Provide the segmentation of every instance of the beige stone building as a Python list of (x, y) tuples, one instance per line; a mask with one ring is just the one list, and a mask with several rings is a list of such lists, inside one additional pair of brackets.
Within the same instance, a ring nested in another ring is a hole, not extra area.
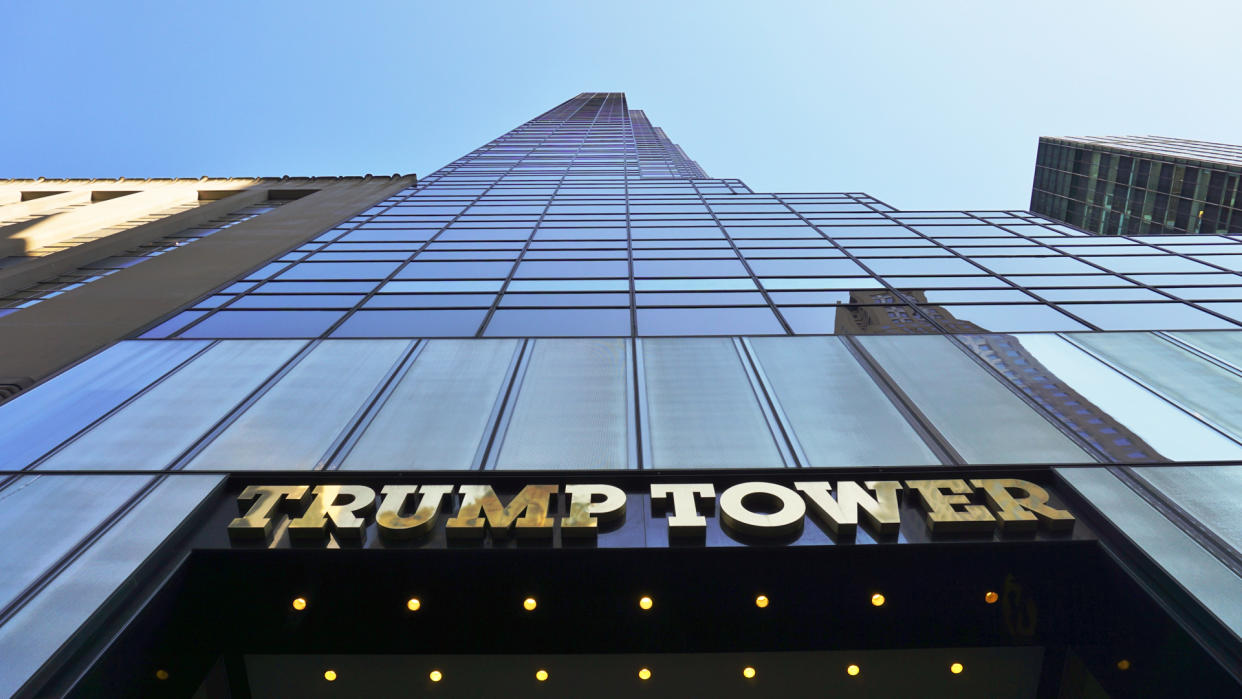
[(258, 265), (415, 182), (414, 175), (366, 176), (346, 177), (301, 177), (102, 179), (13, 179), (0, 181), (0, 396), (6, 397), (196, 299)]

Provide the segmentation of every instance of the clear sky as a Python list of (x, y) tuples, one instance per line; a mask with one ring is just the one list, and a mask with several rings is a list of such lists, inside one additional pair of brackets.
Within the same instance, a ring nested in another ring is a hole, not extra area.
[(0, 12), (0, 96), (0, 177), (232, 176), (427, 173), (580, 91), (626, 91), (632, 108), (641, 108), (714, 177), (739, 177), (758, 191), (865, 191), (900, 208), (1026, 208), (1038, 135), (1154, 134), (1242, 144), (1241, 1), (1137, 0), (746, 2), (521, 2), (222, 1), (218, 2), (61, 2), (10, 0)]

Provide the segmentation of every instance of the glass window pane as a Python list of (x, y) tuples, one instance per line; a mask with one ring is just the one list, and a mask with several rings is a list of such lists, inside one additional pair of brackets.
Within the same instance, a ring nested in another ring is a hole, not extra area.
[(1137, 288), (1089, 288), (1087, 289), (1046, 289), (1032, 292), (1046, 300), (1054, 302), (1069, 301), (1156, 301), (1167, 300), (1167, 298), (1149, 289)]
[(1070, 336), (1073, 341), (1099, 356), (1109, 363), (1210, 423), (1226, 430), (1236, 437), (1242, 437), (1242, 377), (1194, 355), (1156, 336), (1146, 333), (1078, 333)]
[(754, 338), (749, 341), (775, 394), (776, 399), (790, 424), (810, 466), (893, 465), (938, 464), (939, 460), (840, 341), (835, 338)]
[(796, 276), (836, 276), (867, 275), (866, 271), (854, 261), (846, 259), (759, 259), (748, 262), (756, 275), (767, 277)]
[(630, 336), (630, 311), (626, 309), (499, 309), (493, 315), (483, 335), (494, 337), (570, 336)]
[(1242, 491), (1242, 466), (1210, 466), (1190, 467), (1176, 468), (1164, 467), (1136, 467), (1135, 472), (1157, 488), (1187, 512), (1236, 549), (1242, 549), (1242, 505), (1237, 494)]
[(425, 346), (370, 422), (342, 464), (341, 469), (399, 470), (408, 468), (423, 469), (466, 469), (472, 466), (518, 344), (516, 340), (430, 340)]
[(1107, 304), (1065, 303), (1060, 306), (1066, 311), (1082, 318), (1103, 330), (1159, 330), (1237, 328), (1235, 324), (1181, 303), (1111, 303)]
[[(376, 288), (378, 282), (332, 281), (322, 281), (320, 282), (268, 282), (257, 287), (253, 292), (258, 293), (285, 294), (310, 294), (319, 293), (342, 294), (365, 294)], [(242, 293), (238, 291), (229, 293)]]
[(1242, 459), (1242, 447), (1062, 338), (1051, 334), (961, 336), (963, 340), (1002, 375), (1118, 462), (1149, 461), (1162, 456), (1172, 460), (1213, 460)]
[(786, 334), (773, 312), (767, 307), (722, 307), (718, 308), (641, 308), (637, 311), (639, 335), (649, 336), (658, 335), (745, 335)]
[(431, 337), (473, 337), (488, 310), (482, 309), (438, 310), (360, 310), (350, 316), (331, 336), (339, 338), (358, 337), (404, 337), (408, 338)]
[(839, 332), (848, 333), (853, 329), (848, 312), (851, 308), (858, 310), (857, 306), (848, 308), (844, 306), (801, 306), (795, 307), (781, 306), (780, 312), (795, 334), (831, 334), (838, 332), (837, 323), (838, 314), (844, 314), (843, 322), (845, 326)]
[(1048, 463), (1089, 462), (1093, 459), (1035, 411), (986, 372), (944, 336), (919, 335), (902, 337), (866, 336), (857, 338), (908, 397), (923, 413), (968, 463)]
[(636, 301), (638, 306), (728, 306), (751, 305), (767, 305), (762, 294), (755, 292), (743, 292), (725, 291), (723, 292), (640, 292), (636, 294)]
[[(65, 569), (0, 628), (0, 696), (8, 696), (51, 657), (169, 536), (194, 508), (219, 484), (221, 477), (177, 475), (169, 477), (138, 503), (122, 519)], [(96, 490), (107, 491), (118, 489), (104, 483), (103, 479), (129, 480), (133, 477), (102, 476), (89, 478)]]
[(1216, 303), (1204, 303), (1200, 304), (1202, 307), (1214, 312), (1224, 315), (1236, 321), (1242, 322), (1242, 303), (1234, 302), (1220, 302)]
[(495, 467), (502, 469), (583, 469), (626, 468), (629, 462), (629, 430), (631, 410), (627, 407), (627, 377), (630, 365), (628, 341), (617, 339), (534, 340), (531, 355)]
[(524, 261), (519, 264), (514, 276), (518, 278), (537, 278), (541, 277), (562, 278), (626, 277), (629, 273), (628, 261), (620, 260), (574, 260), (570, 261)]
[(1058, 474), (1150, 556), (1161, 568), (1199, 600), (1219, 619), (1236, 632), (1242, 630), (1242, 580), (1179, 528), (1163, 516), (1107, 470), (1100, 468), (1059, 469)]
[(648, 421), (647, 439), (650, 456), (647, 468), (735, 468), (782, 467), (784, 462), (732, 340), (724, 338), (643, 339), (643, 378), (646, 394)]
[(182, 333), (181, 337), (209, 338), (317, 338), (344, 315), (343, 311), (297, 310), (279, 311), (241, 310), (236, 311), (224, 310), (215, 313), (200, 323)]
[(513, 268), (513, 262), (471, 261), (469, 262), (414, 262), (407, 265), (394, 277), (397, 279), (408, 280), (425, 279), (474, 279), (505, 278)]
[(496, 298), (495, 294), (386, 294), (373, 295), (362, 307), (366, 309), (379, 308), (428, 308), (473, 307), (490, 308)]
[(1236, 368), (1242, 369), (1242, 332), (1218, 331), (1203, 331), (1199, 332), (1190, 332), (1172, 333), (1178, 339), (1202, 350), (1232, 365)]
[(0, 464), (1, 469), (21, 469), (108, 412), (205, 347), (207, 343), (198, 341), (154, 342), (131, 341), (118, 344), (0, 406)]
[[(0, 492), (0, 526), (7, 527), (6, 531), (22, 533), (9, 538), (0, 552), (0, 609), (8, 604), (24, 589), (151, 480), (151, 476), (106, 477), (25, 476), (10, 484)], [(61, 513), (66, 516), (54, 517), (54, 524), (48, 520), (50, 513)], [(40, 526), (31, 526), (32, 523), (45, 523)]]
[(624, 292), (629, 290), (630, 281), (623, 279), (555, 279), (553, 280), (513, 280), (506, 286), (507, 291), (518, 292), (538, 292), (542, 291), (557, 292), (614, 291)]
[(938, 306), (919, 306), (920, 310), (953, 332), (988, 331), (1003, 332), (1026, 331), (1060, 331), (1087, 330), (1086, 326), (1048, 306), (1036, 304), (1017, 304), (999, 305), (977, 304), (954, 304)]
[(501, 298), (500, 307), (568, 306), (585, 307), (629, 307), (629, 294), (603, 292), (571, 294), (563, 293), (529, 293), (515, 292), (506, 294)]
[(230, 308), (253, 308), (268, 309), (291, 308), (318, 308), (322, 309), (337, 308), (352, 308), (364, 298), (360, 295), (311, 294), (300, 295), (252, 294), (240, 297)]
[[(410, 343), (398, 340), (329, 341), (318, 345), (194, 458), (186, 468), (246, 470), (274, 469), (309, 469), (317, 467), (328, 448), (350, 421)], [(331, 400), (323, 400), (326, 391)]]
[(499, 291), (504, 282), (499, 280), (467, 281), (395, 281), (386, 283), (379, 293), (453, 293), (494, 292)]
[(316, 280), (384, 279), (399, 267), (399, 262), (355, 262), (311, 263), (307, 262), (294, 265), (277, 277), (280, 281)]
[(737, 260), (719, 259), (683, 259), (679, 260), (638, 260), (633, 263), (635, 277), (673, 278), (678, 277), (748, 277), (749, 274), (744, 266)]
[(300, 340), (220, 342), (129, 404), (69, 444), (39, 467), (47, 469), (160, 469), (167, 466), (266, 380), (306, 344)]

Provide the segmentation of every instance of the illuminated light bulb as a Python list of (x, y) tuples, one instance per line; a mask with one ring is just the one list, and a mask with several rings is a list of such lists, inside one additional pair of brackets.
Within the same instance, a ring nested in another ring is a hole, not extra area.
[(170, 675), (166, 670), (162, 669), (158, 669), (155, 673), (156, 678), (161, 681), (169, 679)]
[(443, 679), (443, 674), (438, 670), (432, 670), (429, 674), (429, 679), (433, 682), (439, 682)]
[(414, 597), (409, 599), (406, 606), (411, 611), (418, 611), (421, 607), (421, 602), (419, 598)]
[(650, 610), (653, 606), (653, 601), (651, 597), (647, 596), (642, 596), (639, 601), (639, 607), (643, 610)]
[(292, 600), (292, 608), (295, 610), (300, 611), (304, 610), (307, 606), (307, 602), (305, 598), (299, 597)]
[(337, 675), (336, 671), (329, 669), (324, 672), (324, 679), (329, 682), (333, 682), (337, 679)]
[(960, 674), (964, 671), (964, 667), (962, 663), (959, 662), (955, 662), (950, 665), (950, 672), (953, 674)]
[(543, 669), (539, 669), (535, 674), (536, 679), (541, 682), (546, 681), (549, 677), (549, 673)]
[(860, 667), (856, 664), (849, 664), (846, 670), (847, 674), (851, 676), (855, 676), (859, 675), (861, 671)]
[(648, 668), (644, 667), (639, 669), (638, 673), (638, 677), (642, 680), (647, 680), (651, 678), (652, 672)]
[(987, 604), (995, 604), (999, 599), (999, 595), (993, 591), (989, 591), (985, 593), (984, 599)]
[(871, 604), (876, 607), (884, 606), (886, 600), (883, 594), (879, 593), (876, 593), (871, 596)]
[(769, 604), (769, 600), (767, 596), (763, 595), (758, 595), (755, 599), (755, 605), (759, 608), (766, 608)]
[(523, 608), (528, 611), (533, 611), (537, 606), (536, 600), (532, 597), (527, 597), (523, 602)]
[(750, 666), (746, 666), (742, 672), (743, 676), (747, 679), (752, 679), (757, 675), (756, 669)]
[(1116, 662), (1116, 667), (1120, 670), (1124, 671), (1130, 669), (1131, 665), (1130, 661), (1127, 659), (1123, 659)]

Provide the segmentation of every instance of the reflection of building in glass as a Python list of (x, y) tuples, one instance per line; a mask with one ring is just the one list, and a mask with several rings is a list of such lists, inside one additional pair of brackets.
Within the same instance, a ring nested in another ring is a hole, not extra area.
[(934, 326), (910, 307), (897, 300), (893, 292), (885, 289), (850, 290), (848, 303), (837, 306), (834, 332), (840, 334), (921, 334), (935, 332)]
[[(907, 298), (901, 300), (892, 292), (884, 289), (874, 290), (850, 290), (849, 303), (837, 306), (835, 333), (841, 334), (920, 334), (946, 332), (959, 333), (988, 331), (971, 322), (958, 319), (942, 306), (928, 304), (925, 291), (917, 290), (902, 290), (898, 292)], [(908, 302), (918, 303), (917, 311)]]
[(989, 335), (961, 335), (957, 337), (1002, 375), (1054, 417), (1071, 428), (1073, 432), (1118, 463), (1160, 461), (1165, 460), (1141, 438), (1106, 412), (1097, 407), (1050, 371), (1037, 359), (1024, 349), (1019, 339), (1011, 335), (993, 334)]
[(1185, 233), (1242, 233), (1242, 146), (1149, 136), (1141, 137), (1069, 138), (1040, 138), (1031, 201), (1031, 210), (1098, 234), (1131, 235)]

